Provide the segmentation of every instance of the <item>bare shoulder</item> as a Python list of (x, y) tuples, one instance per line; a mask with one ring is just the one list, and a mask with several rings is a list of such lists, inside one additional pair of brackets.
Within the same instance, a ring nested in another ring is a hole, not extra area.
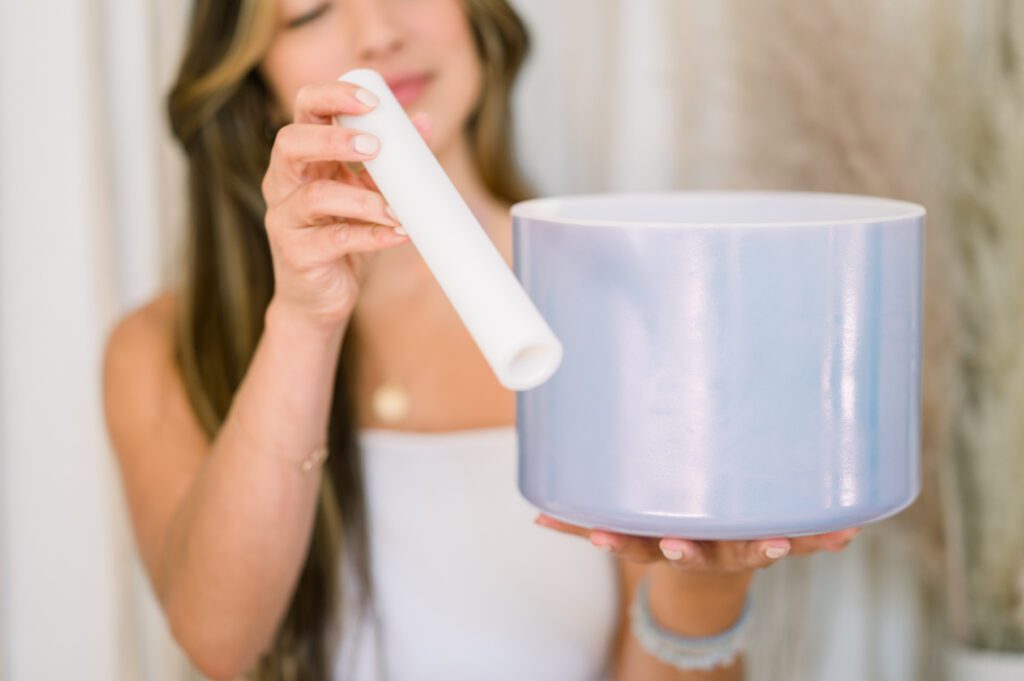
[(102, 370), (104, 407), (112, 444), (119, 455), (134, 448), (135, 440), (153, 438), (164, 435), (167, 430), (175, 430), (175, 439), (183, 437), (194, 443), (200, 442), (202, 434), (197, 421), (191, 412), (184, 387), (174, 361), (173, 331), (178, 295), (176, 291), (165, 290), (144, 304), (128, 312), (112, 328), (106, 340)]
[(108, 407), (120, 404), (121, 398), (138, 397), (138, 389), (145, 384), (163, 383), (168, 377), (166, 372), (173, 371), (173, 329), (177, 292), (167, 289), (140, 306), (126, 313), (112, 328), (106, 340), (103, 359), (103, 381), (105, 401)]
[(178, 298), (178, 291), (171, 289), (165, 289), (143, 304), (127, 312), (114, 326), (108, 338), (108, 350), (111, 343), (116, 344), (115, 350), (123, 350), (132, 348), (140, 342), (149, 343), (162, 339), (168, 344), (171, 339), (171, 334)]

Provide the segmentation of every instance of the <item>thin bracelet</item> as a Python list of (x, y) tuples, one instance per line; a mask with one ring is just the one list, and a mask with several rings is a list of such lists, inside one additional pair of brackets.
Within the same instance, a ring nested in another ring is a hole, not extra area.
[(303, 459), (299, 463), (300, 470), (304, 473), (309, 473), (316, 467), (321, 466), (326, 460), (329, 454), (329, 448), (326, 444), (318, 447), (313, 450)]
[(656, 623), (650, 610), (648, 577), (646, 574), (639, 583), (630, 609), (632, 633), (643, 648), (656, 658), (680, 670), (710, 670), (717, 666), (728, 666), (745, 649), (751, 603), (750, 594), (746, 597), (741, 615), (730, 628), (718, 635), (707, 637), (687, 637), (664, 629)]

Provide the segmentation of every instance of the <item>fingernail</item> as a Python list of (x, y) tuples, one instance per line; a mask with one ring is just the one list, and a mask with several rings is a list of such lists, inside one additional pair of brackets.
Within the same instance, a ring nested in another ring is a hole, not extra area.
[(399, 221), (398, 217), (390, 207), (391, 206), (386, 206), (385, 209), (386, 214), (394, 220)]
[(663, 538), (659, 545), (662, 552), (667, 559), (675, 561), (686, 559), (693, 554), (693, 549), (687, 541), (673, 538)]
[(787, 546), (772, 545), (765, 548), (764, 550), (764, 554), (768, 559), (775, 560), (783, 557), (789, 553), (789, 547)]
[(593, 545), (605, 551), (610, 552), (614, 549), (610, 542), (606, 537), (600, 536), (592, 536), (591, 541)]
[(668, 549), (663, 547), (662, 550), (664, 556), (668, 559), (673, 561), (677, 561), (682, 560), (685, 554), (683, 550), (679, 549)]
[(379, 145), (378, 141), (374, 136), (366, 134), (359, 134), (354, 139), (353, 146), (356, 151), (362, 154), (372, 154), (377, 150)]
[(362, 88), (358, 88), (355, 93), (355, 97), (362, 103), (370, 107), (376, 106), (379, 102), (379, 98), (371, 92)]
[[(397, 226), (393, 228), (395, 233), (403, 236), (407, 235), (407, 231), (403, 228)], [(545, 523), (540, 523), (543, 524)]]

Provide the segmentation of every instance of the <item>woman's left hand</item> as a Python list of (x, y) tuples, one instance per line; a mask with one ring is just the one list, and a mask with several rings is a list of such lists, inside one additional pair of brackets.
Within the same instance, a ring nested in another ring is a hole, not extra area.
[(845, 548), (861, 528), (855, 528), (822, 534), (789, 538), (780, 537), (742, 541), (714, 541), (667, 537), (661, 538), (630, 535), (603, 530), (593, 530), (560, 521), (540, 513), (535, 522), (544, 527), (589, 539), (594, 545), (632, 562), (643, 563), (666, 561), (676, 568), (690, 572), (741, 573), (768, 566), (788, 555), (801, 555), (822, 551), (837, 552)]

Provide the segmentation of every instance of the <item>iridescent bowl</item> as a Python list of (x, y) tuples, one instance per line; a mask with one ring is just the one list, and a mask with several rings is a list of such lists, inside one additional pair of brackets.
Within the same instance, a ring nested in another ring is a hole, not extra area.
[(549, 515), (579, 525), (642, 535), (734, 539), (826, 532), (875, 521), (902, 510), (920, 491), (920, 377), (924, 208), (913, 203), (865, 196), (792, 192), (679, 192), (561, 196), (524, 201), (513, 205), (515, 274), (565, 347), (562, 365), (544, 385), (517, 394), (518, 486), (525, 499)]

